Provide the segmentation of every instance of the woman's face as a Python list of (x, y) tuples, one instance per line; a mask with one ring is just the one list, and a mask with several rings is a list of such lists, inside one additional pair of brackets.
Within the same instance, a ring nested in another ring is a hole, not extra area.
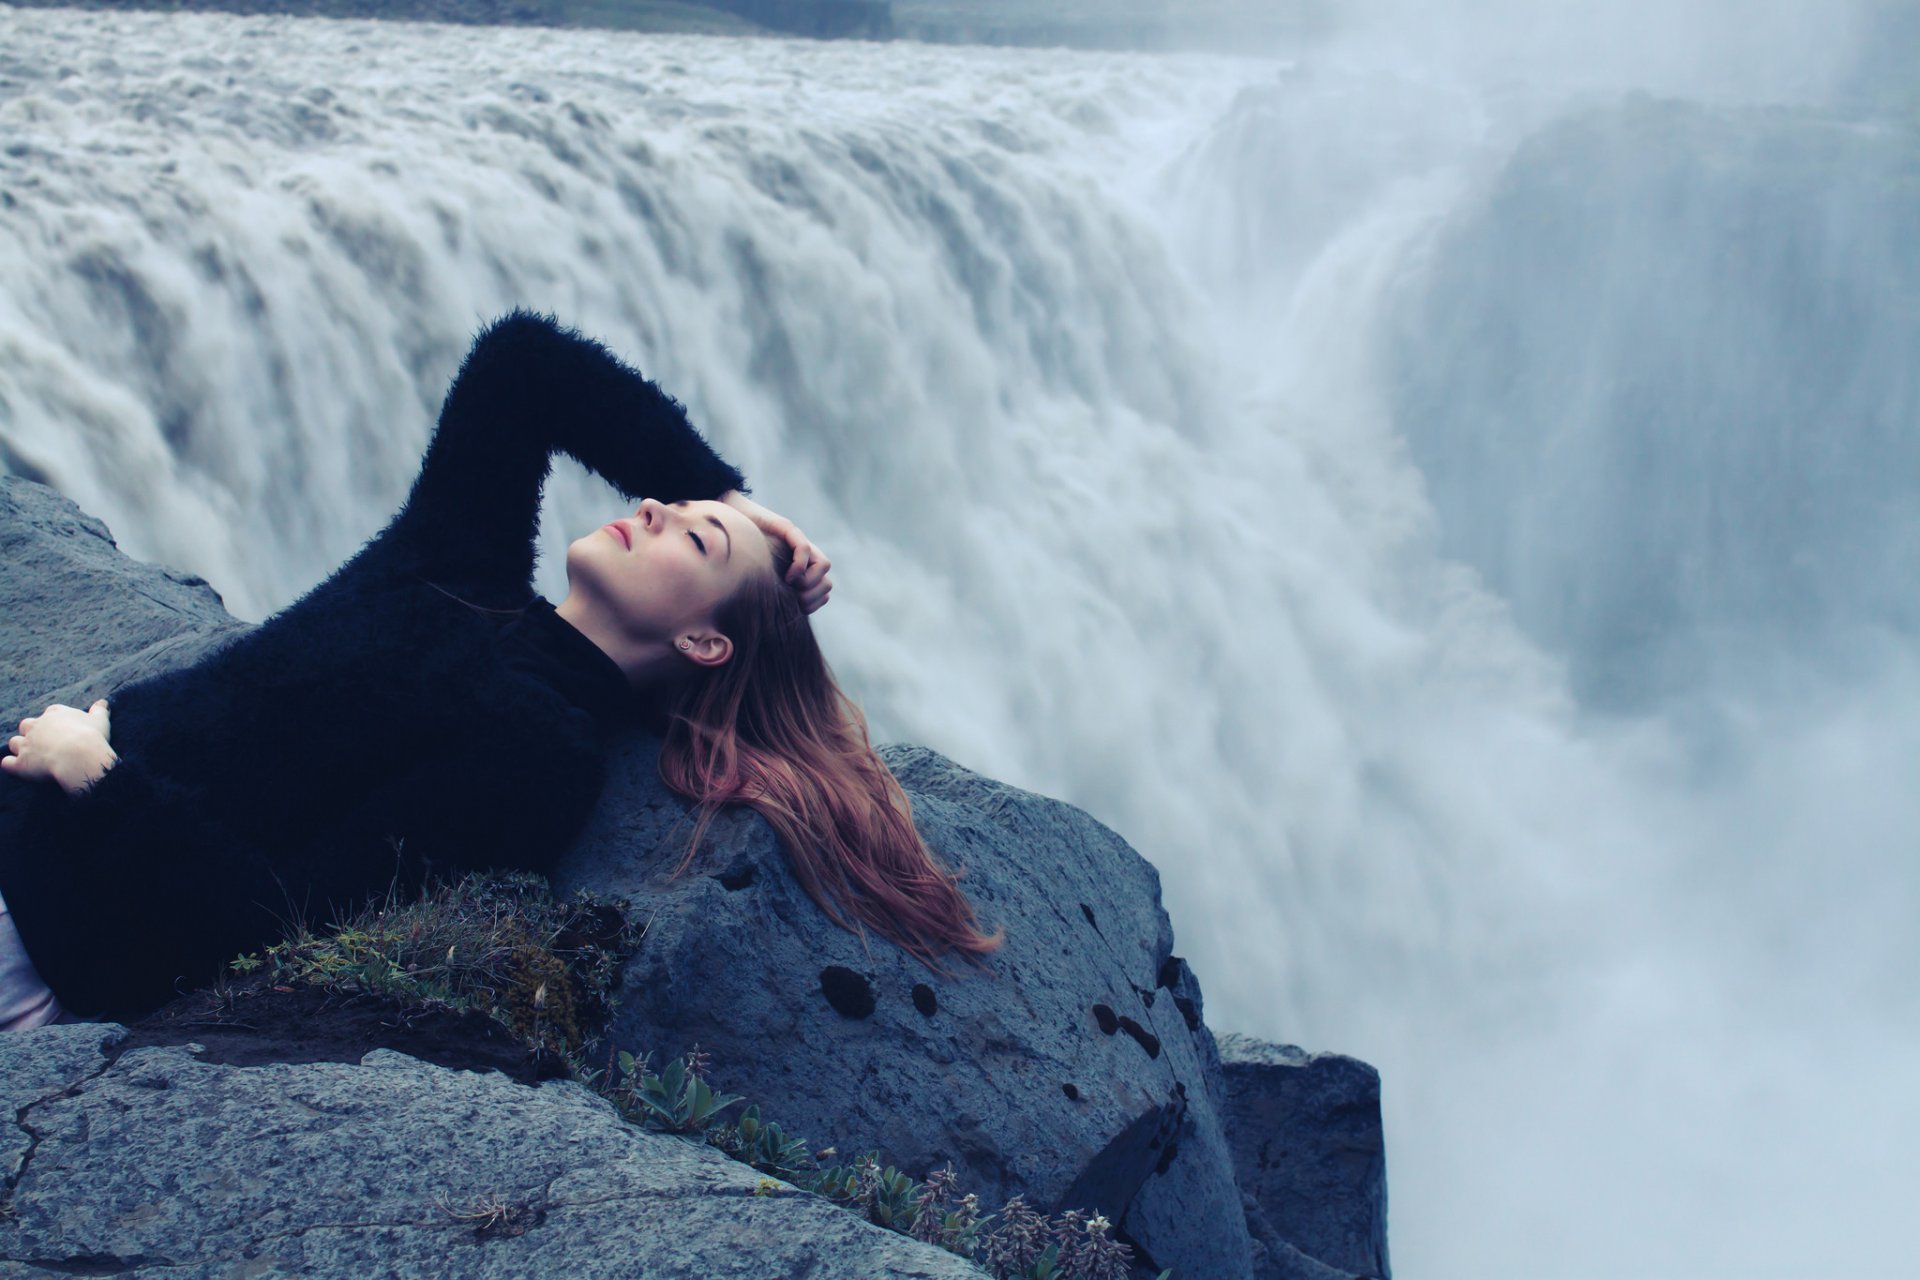
[(567, 565), (571, 588), (595, 595), (634, 640), (668, 642), (692, 628), (711, 627), (716, 610), (754, 573), (773, 573), (773, 557), (764, 537), (745, 515), (716, 500), (665, 504), (645, 498), (633, 515), (615, 521), (569, 545)]

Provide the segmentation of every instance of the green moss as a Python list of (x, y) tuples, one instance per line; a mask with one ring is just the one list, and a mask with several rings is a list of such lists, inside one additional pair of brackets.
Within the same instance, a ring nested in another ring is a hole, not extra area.
[(238, 973), (266, 972), (276, 984), (380, 995), (405, 1008), (477, 1009), (506, 1026), (534, 1052), (573, 1058), (595, 1045), (607, 1021), (622, 961), (637, 942), (621, 904), (603, 902), (583, 892), (567, 903), (554, 900), (544, 879), (531, 874), (479, 874), (434, 889), (409, 903), (386, 902), (318, 934), (305, 930), (259, 954), (238, 957), (231, 966)]

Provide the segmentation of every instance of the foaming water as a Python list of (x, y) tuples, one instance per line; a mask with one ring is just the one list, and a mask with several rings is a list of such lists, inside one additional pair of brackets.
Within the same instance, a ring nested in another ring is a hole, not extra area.
[[(1366, 1057), (1384, 1072), (1397, 1263), (1410, 1276), (1813, 1275), (1894, 1264), (1891, 1207), (1912, 1198), (1920, 1117), (1902, 1089), (1915, 1064), (1912, 927), (1920, 678), (1904, 645), (1813, 669), (1795, 686), (1710, 688), (1722, 749), (1709, 760), (1674, 707), (1602, 712), (1576, 698), (1565, 653), (1543, 647), (1451, 549), (1409, 445), (1392, 327), (1521, 142), (1577, 100), (1535, 87), (1492, 91), (1350, 48), (1289, 63), (0, 10), (0, 456), (102, 514), (129, 550), (207, 574), (240, 614), (258, 617), (297, 596), (377, 529), (403, 495), (444, 387), (476, 325), (516, 303), (551, 309), (626, 354), (686, 401), (720, 448), (833, 553), (841, 586), (819, 626), (882, 736), (924, 741), (968, 765), (1083, 804), (1159, 865), (1179, 941), (1207, 988), (1211, 1024)], [(562, 532), (597, 527), (613, 499), (596, 481), (565, 471), (550, 489), (545, 590), (558, 592)], [(1834, 1167), (1873, 1195), (1819, 1191)]]

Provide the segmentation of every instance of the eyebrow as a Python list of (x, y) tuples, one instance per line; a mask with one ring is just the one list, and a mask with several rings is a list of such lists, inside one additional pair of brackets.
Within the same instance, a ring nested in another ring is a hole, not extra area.
[(706, 518), (713, 526), (719, 530), (726, 539), (727, 558), (730, 563), (731, 555), (731, 537), (725, 526), (717, 517), (710, 515)]

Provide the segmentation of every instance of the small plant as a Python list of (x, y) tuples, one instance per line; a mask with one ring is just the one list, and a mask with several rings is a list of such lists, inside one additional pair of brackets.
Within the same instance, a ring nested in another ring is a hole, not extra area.
[(891, 1167), (881, 1168), (877, 1152), (870, 1151), (849, 1166), (832, 1166), (813, 1175), (811, 1189), (858, 1212), (870, 1222), (908, 1233), (916, 1214), (918, 1186), (906, 1175)]
[(673, 1133), (704, 1135), (715, 1122), (717, 1113), (742, 1100), (738, 1095), (714, 1093), (694, 1068), (703, 1064), (697, 1048), (683, 1059), (672, 1059), (658, 1075), (650, 1070), (650, 1053), (638, 1058), (626, 1051), (618, 1052), (619, 1081), (602, 1091), (627, 1119), (646, 1127)]
[(970, 1193), (958, 1197), (957, 1176), (950, 1165), (932, 1172), (915, 1196), (916, 1211), (909, 1235), (924, 1242), (938, 1244), (964, 1256), (974, 1255), (980, 1225), (978, 1196)]
[[(820, 1167), (803, 1139), (788, 1135), (751, 1105), (733, 1123), (717, 1120), (717, 1114), (743, 1099), (714, 1091), (703, 1079), (711, 1063), (697, 1048), (654, 1074), (650, 1055), (613, 1054), (604, 1069), (588, 1071), (575, 1057), (576, 1078), (610, 1099), (625, 1119), (648, 1128), (678, 1134), (702, 1133), (709, 1144), (765, 1173), (834, 1201), (873, 1222), (973, 1260), (999, 1280), (1127, 1280), (1133, 1251), (1111, 1237), (1108, 1219), (1071, 1209), (1051, 1220), (1015, 1195), (998, 1214), (982, 1219), (977, 1195), (960, 1193), (952, 1166), (932, 1172), (923, 1184), (881, 1161), (872, 1150), (848, 1164)], [(762, 1177), (753, 1194), (775, 1194), (779, 1184)], [(818, 1153), (820, 1159), (836, 1153), (829, 1146)], [(1172, 1280), (1168, 1269), (1157, 1280)]]
[(1050, 1233), (1047, 1218), (1027, 1204), (1023, 1196), (1015, 1195), (991, 1220), (992, 1226), (981, 1233), (976, 1260), (982, 1267), (998, 1277), (1031, 1277), (1043, 1266), (1052, 1265), (1046, 1257)]
[(438, 1201), (439, 1207), (455, 1221), (472, 1226), (476, 1235), (485, 1238), (510, 1238), (522, 1235), (533, 1226), (540, 1215), (530, 1204), (507, 1200), (497, 1196), (477, 1196), (470, 1204), (463, 1207), (456, 1207), (443, 1196)]
[(737, 1122), (715, 1126), (707, 1131), (707, 1141), (727, 1154), (763, 1172), (789, 1182), (799, 1183), (814, 1165), (803, 1139), (788, 1136), (777, 1123), (763, 1122), (756, 1104), (748, 1107)]

